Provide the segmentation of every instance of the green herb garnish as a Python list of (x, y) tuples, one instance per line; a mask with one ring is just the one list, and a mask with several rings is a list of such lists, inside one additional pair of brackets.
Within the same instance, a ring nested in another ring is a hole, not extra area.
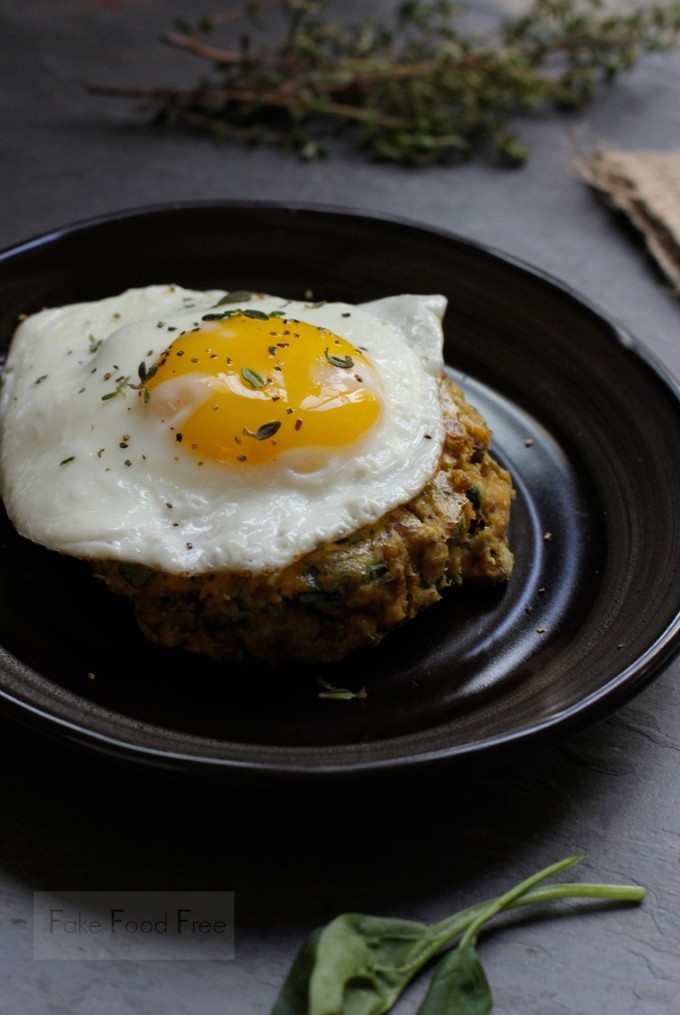
[(264, 440), (270, 438), (278, 431), (281, 425), (280, 421), (274, 420), (261, 425), (257, 431), (252, 431), (244, 427), (243, 433), (248, 436), (260, 440)]
[[(467, 908), (437, 923), (428, 924), (395, 918), (346, 913), (313, 932), (299, 951), (281, 991), (271, 1011), (271, 1015), (357, 1015), (380, 1015), (390, 1010), (409, 983), (432, 959), (443, 952), (418, 1015), (487, 1015), (494, 1007), (491, 990), (476, 952), (476, 943), (480, 930), (498, 913), (512, 908), (570, 898), (589, 898), (638, 903), (647, 895), (644, 887), (608, 884), (560, 883), (537, 887), (540, 883), (583, 860), (584, 856), (572, 856), (547, 867), (496, 898)], [(444, 951), (459, 935), (457, 946)]]
[(243, 291), (235, 291), (231, 292), (227, 292), (215, 305), (216, 307), (232, 303), (246, 302), (250, 300), (253, 294), (251, 292)]
[(152, 364), (152, 366), (148, 368), (143, 360), (138, 367), (138, 374), (141, 384), (147, 383), (156, 373), (158, 368), (156, 364)]
[[(372, 11), (352, 22), (331, 19), (322, 0), (265, 0), (245, 3), (211, 19), (204, 18), (162, 35), (164, 42), (209, 63), (212, 73), (202, 73), (195, 87), (183, 88), (89, 84), (91, 92), (142, 99), (154, 110), (154, 123), (187, 124), (210, 133), (218, 142), (228, 138), (281, 145), (307, 160), (327, 155), (327, 141), (343, 133), (374, 158), (416, 165), (458, 161), (494, 148), (503, 163), (517, 165), (528, 155), (511, 130), (512, 121), (523, 114), (582, 106), (594, 98), (599, 86), (633, 67), (644, 54), (671, 48), (680, 35), (680, 5), (674, 0), (617, 13), (597, 0), (535, 0), (521, 15), (510, 17), (501, 12), (485, 31), (459, 23), (467, 11), (449, 0), (408, 0), (394, 4), (394, 17), (382, 20)], [(251, 21), (252, 34), (240, 28), (222, 42), (214, 35), (220, 26), (228, 31), (239, 18)], [(266, 8), (277, 8), (280, 32), (261, 15)]]
[(255, 388), (259, 389), (264, 387), (265, 381), (259, 373), (246, 367), (241, 369), (241, 374), (245, 380)]
[(120, 379), (114, 391), (109, 392), (102, 396), (102, 401), (107, 401), (119, 395), (124, 396), (127, 388), (141, 392), (145, 403), (149, 401), (150, 394), (146, 386), (148, 381), (154, 376), (158, 369), (156, 363), (147, 368), (145, 362), (141, 362), (138, 367), (138, 371), (139, 383), (132, 383), (129, 375)]
[(477, 513), (481, 510), (481, 494), (479, 488), (473, 484), (466, 492), (467, 499), (468, 499)]
[(352, 357), (348, 355), (346, 356), (337, 356), (329, 353), (328, 347), (324, 351), (324, 353), (326, 358), (329, 363), (334, 366), (345, 369), (351, 369), (354, 365), (354, 361)]
[(130, 377), (128, 376), (123, 378), (119, 381), (115, 390), (102, 396), (102, 401), (107, 401), (119, 395), (125, 397), (125, 390), (130, 384)]
[(343, 700), (364, 699), (368, 696), (364, 687), (359, 692), (354, 692), (349, 689), (342, 687), (335, 687), (322, 678), (318, 678), (317, 683), (322, 689), (318, 694), (318, 698), (329, 700)]
[(268, 320), (273, 317), (283, 317), (283, 311), (275, 311), (268, 313), (261, 311), (248, 308), (244, 309), (240, 307), (217, 313), (206, 313), (200, 318), (204, 321), (228, 320), (240, 315), (253, 319), (262, 320)]
[(239, 309), (232, 309), (223, 312), (215, 313), (207, 313), (203, 315), (201, 319), (204, 321), (209, 321), (228, 320), (243, 312)]
[(151, 367), (147, 367), (143, 360), (138, 367), (139, 384), (134, 384), (130, 383), (129, 387), (142, 393), (143, 400), (146, 405), (150, 398), (150, 393), (147, 386), (148, 381), (157, 373), (158, 367), (154, 362)]

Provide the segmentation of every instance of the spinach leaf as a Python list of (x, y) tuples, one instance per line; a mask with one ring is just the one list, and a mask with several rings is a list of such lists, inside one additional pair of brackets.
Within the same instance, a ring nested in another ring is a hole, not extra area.
[(457, 948), (449, 952), (438, 966), (418, 1015), (485, 1015), (492, 1010), (493, 1002), (490, 987), (475, 948), (476, 939), (481, 927), (498, 913), (520, 899), (539, 882), (578, 862), (584, 857), (569, 857), (540, 871), (489, 903), (469, 924)]
[(438, 965), (423, 1002), (418, 1011), (418, 1015), (487, 1015), (492, 1010), (493, 1002), (491, 990), (474, 945), (469, 944), (464, 946), (460, 946), (448, 952)]
[(271, 1015), (351, 1015), (378, 1015), (389, 1010), (413, 974), (422, 964), (420, 956), (431, 934), (426, 924), (404, 920), (347, 913), (336, 918), (309, 938), (295, 961)]
[(414, 921), (349, 913), (340, 915), (323, 928), (318, 929), (306, 940), (293, 965), (270, 1015), (380, 1015), (390, 1010), (407, 985), (428, 961), (475, 920), (490, 909), (488, 903), (467, 908), (438, 923), (429, 925)]
[(316, 959), (318, 940), (322, 932), (320, 927), (309, 936), (298, 953), (288, 974), (280, 994), (271, 1011), (271, 1015), (301, 1015), (308, 1011), (309, 983)]
[(492, 1010), (492, 996), (475, 949), (477, 936), (483, 925), (504, 909), (574, 897), (600, 898), (621, 901), (640, 901), (646, 893), (644, 888), (637, 886), (567, 883), (535, 886), (545, 879), (580, 861), (582, 857), (574, 856), (550, 865), (501, 895), (484, 903), (469, 907), (437, 923), (429, 925), (415, 921), (350, 913), (342, 914), (312, 934), (302, 946), (270, 1015), (382, 1015), (390, 1010), (407, 985), (423, 967), (460, 934), (461, 942), (440, 961), (419, 1015), (481, 1015)]

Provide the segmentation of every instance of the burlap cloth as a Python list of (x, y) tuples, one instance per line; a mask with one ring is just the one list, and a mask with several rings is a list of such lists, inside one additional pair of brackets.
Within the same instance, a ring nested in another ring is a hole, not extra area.
[(645, 237), (649, 249), (676, 289), (680, 294), (680, 151), (663, 152), (651, 151), (626, 152), (609, 149), (601, 149), (579, 163), (578, 169), (587, 181), (605, 196), (609, 203), (624, 212)]

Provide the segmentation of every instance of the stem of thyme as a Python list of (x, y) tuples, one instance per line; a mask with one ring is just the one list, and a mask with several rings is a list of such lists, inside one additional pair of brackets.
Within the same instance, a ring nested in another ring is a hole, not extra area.
[[(253, 143), (277, 143), (308, 159), (322, 156), (338, 134), (345, 136), (371, 157), (415, 165), (452, 162), (492, 149), (504, 164), (520, 164), (527, 155), (512, 127), (515, 118), (548, 106), (575, 108), (593, 99), (599, 87), (633, 66), (644, 54), (672, 48), (680, 35), (680, 2), (676, 0), (615, 15), (603, 7), (602, 0), (536, 0), (522, 17), (498, 18), (496, 26), (479, 39), (460, 26), (460, 12), (450, 0), (401, 0), (389, 23), (371, 14), (352, 24), (336, 23), (324, 14), (324, 0), (262, 0), (237, 6), (195, 23), (182, 22), (161, 36), (164, 42), (210, 65), (208, 74), (191, 88), (121, 85), (92, 82), (87, 86), (94, 93), (143, 99), (151, 108), (157, 121), (169, 124), (185, 123), (209, 133), (218, 141), (231, 136)], [(218, 45), (215, 35), (245, 20), (251, 30)], [(263, 15), (274, 10), (283, 27), (277, 41), (271, 42), (272, 26)]]

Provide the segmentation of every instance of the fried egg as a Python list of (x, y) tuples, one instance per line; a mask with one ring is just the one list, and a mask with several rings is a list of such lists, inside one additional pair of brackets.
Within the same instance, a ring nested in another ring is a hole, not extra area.
[(55, 551), (79, 557), (120, 560), (175, 574), (197, 574), (225, 568), (259, 574), (277, 570), (322, 544), (342, 538), (413, 498), (434, 474), (445, 438), (438, 391), (443, 368), (441, 323), (447, 301), (440, 295), (399, 295), (361, 304), (304, 302), (255, 293), (188, 290), (175, 285), (153, 285), (96, 301), (42, 310), (20, 323), (9, 350), (0, 395), (0, 489), (10, 518), (21, 534)]

